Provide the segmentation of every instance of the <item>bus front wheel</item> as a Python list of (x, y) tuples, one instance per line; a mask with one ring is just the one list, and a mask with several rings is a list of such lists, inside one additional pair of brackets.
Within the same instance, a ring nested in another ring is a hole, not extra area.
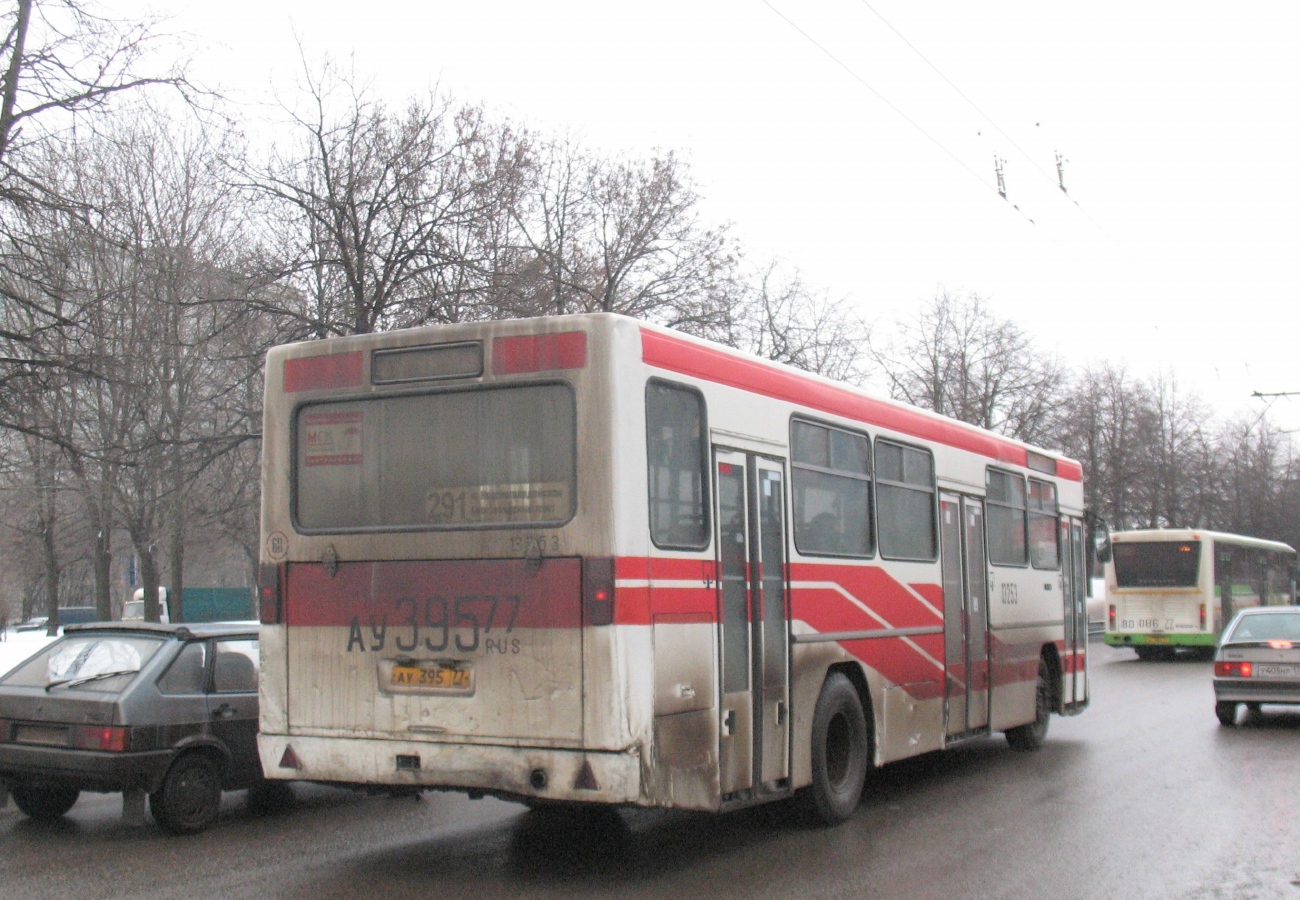
[(826, 678), (815, 708), (811, 740), (812, 746), (812, 783), (804, 792), (804, 806), (814, 820), (827, 825), (842, 823), (853, 814), (860, 802), (869, 763), (869, 740), (866, 719), (857, 690), (844, 674), (836, 672)]

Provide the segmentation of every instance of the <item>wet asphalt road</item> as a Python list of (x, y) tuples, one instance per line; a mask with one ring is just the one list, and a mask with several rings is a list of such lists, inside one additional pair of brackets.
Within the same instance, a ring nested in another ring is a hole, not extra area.
[(1215, 721), (1208, 661), (1139, 662), (1129, 653), (1093, 644), (1093, 706), (1080, 717), (1053, 720), (1046, 749), (1036, 754), (1013, 754), (999, 736), (888, 768), (873, 776), (860, 812), (842, 827), (826, 830), (794, 824), (778, 809), (721, 816), (624, 810), (585, 818), (527, 811), (516, 805), (449, 794), (399, 800), (300, 784), (296, 807), (268, 817), (247, 812), (242, 793), (227, 794), (222, 818), (211, 831), (193, 838), (167, 837), (153, 825), (124, 826), (118, 797), (86, 794), (62, 824), (50, 828), (27, 821), (11, 807), (0, 811), (0, 898), (225, 897), (341, 898), (358, 897), (517, 898), (646, 897), (987, 898), (1300, 898), (1300, 711), (1273, 706), (1228, 730)]

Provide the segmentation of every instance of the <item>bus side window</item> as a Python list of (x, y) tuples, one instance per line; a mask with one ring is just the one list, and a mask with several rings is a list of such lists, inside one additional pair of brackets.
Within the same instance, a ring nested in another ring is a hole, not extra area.
[(935, 486), (933, 458), (928, 451), (877, 439), (875, 455), (880, 548), (882, 557), (897, 559), (934, 560), (937, 552)]
[(1059, 523), (1056, 485), (1030, 478), (1029, 483), (1029, 501), (1028, 518), (1029, 552), (1032, 565), (1035, 569), (1056, 570), (1061, 565), (1058, 542)]
[(693, 389), (652, 379), (646, 386), (646, 425), (650, 530), (653, 543), (660, 548), (703, 549), (709, 544), (709, 522), (706, 495), (708, 457), (705, 400)]
[(991, 468), (986, 471), (986, 524), (989, 562), (996, 565), (1025, 566), (1027, 561), (1025, 478), (1021, 475)]
[(871, 517), (870, 442), (865, 434), (795, 419), (791, 425), (794, 543), (801, 554), (858, 557), (870, 557), (874, 552)]

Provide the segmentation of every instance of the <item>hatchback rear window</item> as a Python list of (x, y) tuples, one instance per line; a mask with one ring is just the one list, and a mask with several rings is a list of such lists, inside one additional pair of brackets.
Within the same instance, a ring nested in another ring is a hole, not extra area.
[(1243, 615), (1227, 640), (1234, 641), (1256, 641), (1279, 640), (1300, 642), (1300, 613), (1252, 614)]
[(149, 636), (110, 634), (79, 634), (67, 636), (52, 643), (39, 654), (5, 676), (0, 682), (6, 685), (113, 692), (121, 690), (161, 647), (164, 639)]

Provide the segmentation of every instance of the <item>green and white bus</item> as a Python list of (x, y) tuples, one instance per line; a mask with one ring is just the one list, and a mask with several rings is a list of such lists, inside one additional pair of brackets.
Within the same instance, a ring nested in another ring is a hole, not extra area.
[(1237, 609), (1250, 606), (1287, 605), (1295, 603), (1295, 550), (1286, 543), (1197, 529), (1152, 529), (1112, 533), (1112, 555), (1105, 568), (1106, 621), (1105, 642), (1114, 647), (1133, 647), (1141, 659), (1170, 658), (1178, 647), (1211, 648)]

